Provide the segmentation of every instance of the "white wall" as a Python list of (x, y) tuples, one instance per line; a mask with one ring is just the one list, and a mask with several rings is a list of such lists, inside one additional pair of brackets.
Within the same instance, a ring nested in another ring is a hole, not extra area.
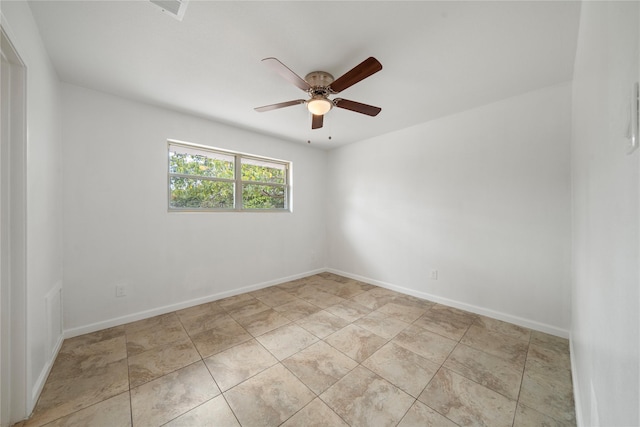
[(59, 108), (59, 83), (44, 47), (27, 2), (3, 2), (2, 7), (3, 22), (7, 22), (13, 42), (27, 69), (27, 169), (26, 173), (27, 189), (27, 213), (26, 226), (27, 242), (26, 265), (27, 373), (27, 413), (33, 408), (61, 340), (59, 305), (52, 305), (56, 312), (48, 313), (46, 296), (57, 296), (62, 285), (62, 205), (61, 138)]
[(626, 150), (632, 83), (639, 80), (638, 65), (639, 9), (638, 2), (584, 2), (582, 8), (573, 89), (573, 219), (574, 273), (572, 291), (572, 349), (577, 417), (580, 426), (640, 426), (640, 368), (639, 233), (640, 151), (628, 156)]
[[(204, 300), (247, 291), (246, 287), (259, 286), (316, 271), (325, 267), (325, 194), (326, 152), (307, 146), (282, 141), (235, 128), (70, 85), (63, 84), (63, 130), (65, 165), (64, 178), (64, 231), (65, 325), (68, 335), (74, 335), (170, 310)], [(294, 213), (167, 213), (167, 139), (174, 139), (286, 160), (293, 161)], [(128, 296), (115, 298), (115, 284), (127, 283)]]
[[(506, 100), (334, 150), (329, 154), (328, 213), (328, 265), (331, 269), (458, 307), (560, 335), (568, 336), (570, 272), (570, 177), (569, 160), (571, 87), (568, 83)], [(430, 280), (430, 271), (438, 269), (438, 280)]]

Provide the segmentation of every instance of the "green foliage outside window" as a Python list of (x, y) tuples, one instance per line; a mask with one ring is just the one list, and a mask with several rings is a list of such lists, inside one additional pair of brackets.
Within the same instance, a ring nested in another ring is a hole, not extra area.
[[(234, 209), (235, 178), (234, 159), (231, 155), (202, 155), (190, 153), (181, 153), (170, 150), (169, 157), (170, 189), (170, 207), (178, 209)], [(286, 195), (287, 171), (284, 165), (262, 161), (242, 158), (241, 166), (242, 186), (242, 209), (254, 210), (267, 209), (286, 209)]]
[(224, 158), (220, 159), (213, 158), (202, 155), (183, 153), (170, 152), (170, 156), (169, 173), (176, 174), (194, 175), (228, 179), (234, 179), (234, 164), (232, 160), (228, 160)]
[(286, 184), (286, 170), (283, 165), (266, 165), (262, 162), (257, 162), (250, 159), (243, 159), (241, 168), (242, 182), (251, 181), (243, 185), (243, 208), (250, 209), (285, 209), (285, 190), (284, 186), (261, 185), (257, 183)]
[(242, 166), (242, 181), (255, 181), (264, 183), (285, 184), (286, 176), (286, 171), (284, 167), (280, 168), (259, 165), (243, 161)]
[(243, 208), (248, 209), (285, 209), (285, 191), (283, 187), (276, 187), (251, 184), (245, 184), (243, 187)]

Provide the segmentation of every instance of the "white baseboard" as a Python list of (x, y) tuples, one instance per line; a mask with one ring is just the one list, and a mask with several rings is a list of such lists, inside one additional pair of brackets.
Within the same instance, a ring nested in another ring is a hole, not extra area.
[(65, 339), (113, 327), (159, 315), (206, 303), (240, 294), (272, 286), (316, 274), (327, 271), (323, 268), (255, 284), (198, 298), (126, 315), (70, 329), (65, 329), (64, 334)]
[(339, 270), (328, 268), (326, 271), (356, 280), (382, 287), (402, 293), (445, 305), (492, 318), (514, 324), (534, 330), (565, 338), (569, 338), (569, 331), (564, 329), (532, 320), (496, 311), (473, 305), (408, 288), (403, 287)]
[(79, 327), (64, 330), (64, 337), (69, 338), (136, 321), (228, 297), (268, 287), (327, 271), (336, 274), (420, 298), (518, 325), (524, 327), (564, 338), (569, 338), (569, 331), (555, 326), (473, 305), (404, 287), (399, 286), (362, 276), (330, 268), (323, 268), (239, 288), (173, 304), (102, 321)]
[(580, 394), (579, 378), (577, 374), (577, 368), (575, 359), (574, 344), (573, 336), (571, 335), (569, 339), (570, 349), (570, 358), (572, 379), (574, 399), (574, 406), (576, 419), (576, 423), (577, 427), (582, 427), (586, 424), (584, 422), (582, 409), (583, 407), (581, 393)]
[(48, 359), (45, 361), (45, 365), (39, 374), (31, 390), (26, 406), (27, 414), (31, 414), (34, 409), (51, 370), (63, 343), (64, 339), (64, 334), (62, 328), (62, 282), (59, 280), (47, 294), (44, 299), (44, 308), (46, 315), (47, 328), (46, 331), (46, 344), (45, 348)]
[(35, 408), (37, 402), (59, 352), (62, 346), (64, 339), (63, 335), (60, 335), (57, 340), (54, 347), (50, 358), (40, 373), (31, 391), (30, 400), (27, 405), (27, 413), (29, 417)]

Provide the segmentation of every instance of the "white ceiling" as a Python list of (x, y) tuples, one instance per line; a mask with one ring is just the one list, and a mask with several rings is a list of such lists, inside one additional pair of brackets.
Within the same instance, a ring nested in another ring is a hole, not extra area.
[[(310, 139), (314, 146), (330, 148), (389, 132), (544, 87), (571, 80), (577, 39), (580, 3), (575, 1), (485, 2), (356, 1), (352, 2), (190, 1), (181, 22), (161, 12), (158, 7), (146, 1), (47, 1), (29, 1), (46, 47), (61, 80), (129, 98), (166, 107), (302, 143)], [(261, 63), (264, 57), (276, 57), (302, 77), (314, 70), (328, 71), (337, 78), (369, 56), (374, 56), (383, 64), (383, 70), (340, 93), (340, 97), (382, 107), (382, 112), (374, 118), (337, 108), (326, 114), (323, 129), (311, 130), (309, 113), (300, 105), (263, 113), (254, 112), (253, 107), (307, 97), (304, 93)]]

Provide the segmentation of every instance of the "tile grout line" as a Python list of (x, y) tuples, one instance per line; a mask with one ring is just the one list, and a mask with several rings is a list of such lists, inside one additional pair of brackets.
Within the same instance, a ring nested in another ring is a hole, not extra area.
[(524, 377), (525, 373), (531, 345), (532, 336), (530, 334), (527, 346), (527, 351), (523, 365), (522, 370), (520, 385), (516, 401), (516, 407), (514, 413), (512, 424), (512, 427), (515, 426), (515, 420), (517, 416), (518, 408), (520, 404), (520, 397), (522, 389), (524, 382)]
[(127, 378), (128, 382), (129, 404), (129, 411), (131, 426), (134, 427), (133, 412), (133, 398), (131, 384), (131, 377), (129, 359), (129, 355), (127, 346), (128, 342), (126, 328), (123, 328), (125, 339), (125, 352), (127, 363)]

